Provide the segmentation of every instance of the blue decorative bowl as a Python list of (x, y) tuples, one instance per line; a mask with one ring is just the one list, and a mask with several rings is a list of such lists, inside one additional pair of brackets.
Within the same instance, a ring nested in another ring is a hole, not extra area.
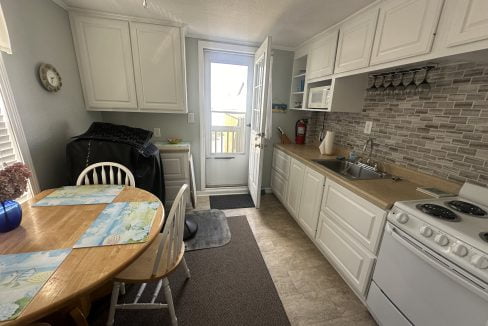
[(8, 232), (16, 228), (20, 225), (22, 218), (22, 212), (21, 205), (15, 201), (8, 200), (0, 203), (0, 232), (3, 233)]

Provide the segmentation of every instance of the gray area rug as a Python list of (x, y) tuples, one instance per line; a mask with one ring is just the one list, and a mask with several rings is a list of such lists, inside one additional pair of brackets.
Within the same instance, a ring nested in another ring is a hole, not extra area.
[(231, 241), (231, 235), (225, 214), (221, 210), (211, 209), (213, 210), (192, 211), (185, 216), (198, 224), (198, 230), (195, 237), (185, 242), (186, 247), (186, 251), (218, 247), (225, 245)]
[[(276, 289), (247, 220), (245, 216), (227, 218), (229, 227), (232, 233), (232, 240), (228, 245), (208, 250), (189, 251), (185, 255), (188, 266), (191, 270), (192, 278), (187, 281), (181, 265), (169, 278), (179, 326), (289, 326), (290, 324)], [(115, 325), (142, 325), (146, 326), (159, 325), (171, 325), (167, 310), (118, 310), (115, 317)], [(109, 306), (109, 296), (93, 303), (89, 318), (89, 325), (94, 326), (100, 326), (105, 325)], [(119, 299), (119, 302), (131, 302), (136, 295), (138, 287), (134, 286), (127, 286), (127, 294)], [(141, 299), (150, 301), (156, 282), (148, 284), (146, 291)], [(155, 302), (164, 302), (162, 291)]]

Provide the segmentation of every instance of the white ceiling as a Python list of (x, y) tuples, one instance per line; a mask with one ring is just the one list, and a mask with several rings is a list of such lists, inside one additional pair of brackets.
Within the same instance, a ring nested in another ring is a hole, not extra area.
[(259, 43), (268, 35), (272, 35), (274, 46), (295, 47), (315, 34), (336, 23), (375, 0), (148, 0), (148, 8), (143, 8), (141, 0), (63, 0), (68, 6), (126, 15), (160, 19), (168, 19), (187, 24), (189, 34), (214, 39), (222, 39), (250, 43)]

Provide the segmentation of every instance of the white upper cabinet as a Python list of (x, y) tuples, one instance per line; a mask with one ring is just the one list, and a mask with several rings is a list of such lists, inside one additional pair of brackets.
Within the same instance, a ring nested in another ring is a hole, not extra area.
[(337, 30), (326, 33), (310, 43), (308, 58), (307, 59), (307, 79), (318, 79), (330, 75), (334, 72), (334, 66), (336, 53), (338, 32)]
[(378, 64), (429, 53), (431, 49), (439, 18), (444, 0), (388, 0), (381, 6), (371, 59), (371, 65)]
[(186, 98), (184, 86), (184, 69), (182, 57), (182, 37), (180, 28), (176, 27), (141, 23), (130, 23), (133, 56), (139, 109), (145, 111), (186, 112), (186, 107), (185, 102)]
[(472, 42), (488, 39), (488, 0), (451, 0), (446, 3), (446, 14), (449, 15), (449, 20), (446, 46), (449, 47), (456, 46)]
[(335, 73), (344, 72), (367, 67), (369, 64), (378, 15), (378, 8), (363, 13), (345, 22), (340, 28), (335, 68)]
[(88, 110), (174, 113), (187, 113), (184, 38), (181, 27), (160, 24), (140, 22), (133, 22), (131, 18), (118, 17), (113, 19), (102, 14), (71, 12), (70, 17), (75, 47), (86, 104)]
[(75, 46), (86, 104), (89, 109), (108, 109), (117, 108), (121, 110), (137, 110), (136, 90), (134, 76), (129, 29), (129, 23), (125, 21), (97, 18), (79, 15), (70, 15), (71, 19)]

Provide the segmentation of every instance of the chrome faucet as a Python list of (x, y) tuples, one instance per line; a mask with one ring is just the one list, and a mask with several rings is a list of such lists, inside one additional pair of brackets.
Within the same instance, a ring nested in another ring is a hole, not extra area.
[(374, 138), (370, 137), (371, 138), (368, 138), (363, 148), (363, 153), (365, 152), (368, 146), (369, 143), (370, 145), (369, 154), (368, 154), (366, 163), (369, 164), (370, 164), (371, 160), (371, 158), (374, 146)]

